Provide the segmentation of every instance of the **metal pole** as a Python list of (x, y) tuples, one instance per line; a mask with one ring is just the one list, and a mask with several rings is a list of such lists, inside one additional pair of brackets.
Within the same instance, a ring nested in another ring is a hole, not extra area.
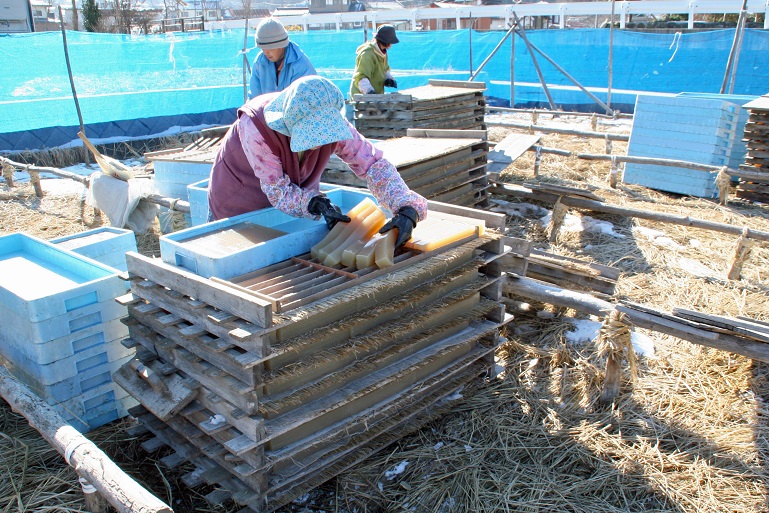
[(249, 73), (249, 65), (247, 53), (247, 45), (249, 22), (249, 18), (250, 4), (249, 2), (249, 6), (246, 10), (245, 22), (244, 31), (243, 54), (243, 85), (244, 103), (248, 102), (248, 85), (249, 81), (248, 77)]
[(514, 104), (515, 90), (514, 81), (515, 43), (515, 37), (511, 37), (511, 47), (510, 70), (510, 107), (514, 109), (515, 102)]
[(513, 15), (515, 18), (515, 22), (519, 27), (516, 33), (522, 38), (528, 49), (534, 66), (550, 106), (551, 110), (557, 110), (553, 100), (537, 60), (532, 49), (533, 45), (529, 41), (525, 34), (523, 25), (519, 23), (519, 19), (514, 10)]
[(609, 37), (608, 64), (607, 91), (606, 113), (609, 114), (611, 110), (610, 108), (611, 104), (611, 93), (613, 74), (613, 45), (614, 27), (615, 5), (615, 0), (611, 0), (611, 17)]
[[(60, 20), (60, 24), (63, 41), (64, 54), (68, 72), (69, 79), (79, 121), (80, 131), (85, 134), (84, 124), (78, 99), (69, 57), (66, 34), (61, 6), (59, 4), (58, 9)], [(89, 162), (89, 154), (87, 149), (83, 146), (85, 162), (87, 165)]]
[(472, 25), (473, 25), (471, 12), (470, 11), (469, 16), (470, 23), (469, 24), (469, 64), (470, 76), (472, 77), (474, 76), (473, 69), (473, 63), (472, 40)]

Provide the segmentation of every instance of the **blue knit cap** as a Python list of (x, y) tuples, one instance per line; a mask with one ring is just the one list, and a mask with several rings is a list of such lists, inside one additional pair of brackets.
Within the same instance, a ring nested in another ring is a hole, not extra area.
[(290, 147), (294, 153), (352, 138), (349, 126), (341, 112), (344, 102), (343, 94), (330, 80), (311, 74), (296, 80), (269, 102), (264, 109), (265, 120), (270, 128), (291, 138)]

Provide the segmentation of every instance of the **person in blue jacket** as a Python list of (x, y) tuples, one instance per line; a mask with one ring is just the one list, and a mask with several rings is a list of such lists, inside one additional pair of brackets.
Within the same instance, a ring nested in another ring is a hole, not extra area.
[(307, 55), (302, 51), (296, 43), (290, 41), (286, 29), (278, 19), (269, 17), (262, 20), (257, 27), (255, 37), (257, 46), (261, 51), (257, 56), (253, 64), (249, 90), (249, 99), (266, 93), (282, 91), (295, 80), (304, 76), (317, 74)]

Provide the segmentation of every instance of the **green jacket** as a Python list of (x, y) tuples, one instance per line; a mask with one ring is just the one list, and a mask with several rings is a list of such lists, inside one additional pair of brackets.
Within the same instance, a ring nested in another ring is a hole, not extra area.
[(358, 87), (358, 82), (363, 78), (368, 78), (372, 86), (378, 94), (384, 94), (384, 83), (386, 72), (390, 70), (387, 55), (381, 52), (377, 45), (376, 40), (371, 40), (359, 46), (356, 51), (356, 63), (350, 89), (350, 99), (356, 94), (362, 94)]

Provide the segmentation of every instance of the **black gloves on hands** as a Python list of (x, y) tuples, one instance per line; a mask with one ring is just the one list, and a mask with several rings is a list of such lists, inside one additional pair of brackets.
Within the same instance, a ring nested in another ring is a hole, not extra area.
[(345, 222), (349, 222), (352, 220), (346, 215), (342, 214), (341, 209), (331, 203), (329, 199), (322, 195), (312, 197), (308, 204), (308, 211), (310, 214), (323, 216), (329, 230), (333, 228), (339, 221)]
[(403, 206), (398, 211), (396, 215), (380, 229), (379, 233), (383, 234), (395, 228), (398, 228), (398, 236), (395, 245), (396, 250), (404, 244), (411, 238), (412, 230), (416, 226), (418, 219), (417, 211), (413, 207), (407, 206)]
[(394, 79), (390, 78), (386, 78), (384, 81), (383, 85), (386, 87), (397, 88), (397, 83)]

